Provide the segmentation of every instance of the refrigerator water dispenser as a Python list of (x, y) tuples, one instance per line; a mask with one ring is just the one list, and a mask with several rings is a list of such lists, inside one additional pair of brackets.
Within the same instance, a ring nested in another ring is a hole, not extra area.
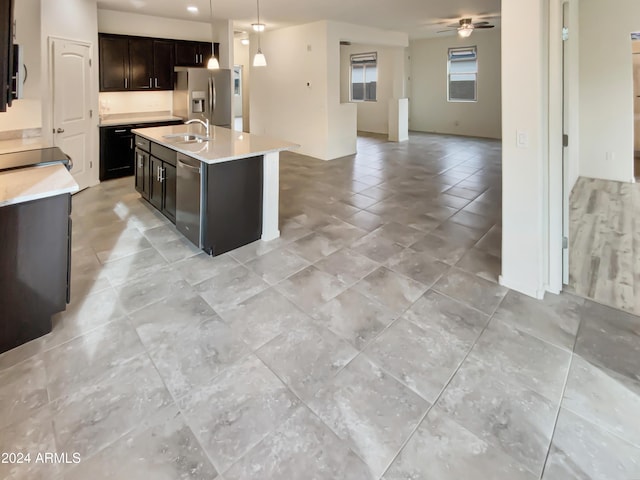
[(192, 113), (205, 113), (205, 108), (206, 92), (202, 91), (192, 91), (192, 105), (191, 109)]

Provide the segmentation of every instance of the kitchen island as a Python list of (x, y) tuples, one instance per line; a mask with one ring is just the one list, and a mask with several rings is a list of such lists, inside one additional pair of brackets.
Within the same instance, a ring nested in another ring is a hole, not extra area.
[(52, 315), (64, 310), (70, 299), (71, 223), (71, 194), (78, 191), (79, 187), (67, 169), (61, 162), (21, 168), (20, 163), (29, 164), (51, 158), (37, 150), (16, 154), (0, 154), (0, 168), (8, 168), (0, 173), (0, 236), (2, 248), (0, 254), (0, 354), (50, 332), (52, 328)]
[[(295, 144), (267, 137), (212, 126), (207, 138), (204, 126), (192, 124), (135, 129), (136, 157), (136, 188), (142, 196), (174, 223), (187, 238), (211, 255), (217, 255), (259, 239), (267, 241), (279, 237), (278, 217), (279, 205), (279, 152), (299, 148)], [(187, 183), (189, 175), (198, 179)]]

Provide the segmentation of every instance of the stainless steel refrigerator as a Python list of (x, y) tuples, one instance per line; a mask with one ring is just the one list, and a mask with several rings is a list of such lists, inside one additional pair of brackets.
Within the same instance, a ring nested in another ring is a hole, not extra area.
[(228, 128), (232, 128), (233, 123), (232, 94), (232, 70), (228, 69), (209, 70), (204, 68), (175, 67), (176, 80), (173, 98), (174, 103), (173, 114), (186, 119), (203, 119), (208, 118), (211, 124)]

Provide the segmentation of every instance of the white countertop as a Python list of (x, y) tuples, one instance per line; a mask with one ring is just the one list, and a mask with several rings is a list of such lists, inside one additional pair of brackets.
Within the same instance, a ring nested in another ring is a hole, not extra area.
[(41, 137), (32, 137), (30, 138), (20, 138), (0, 141), (0, 154), (43, 148), (51, 146)]
[(211, 126), (210, 140), (202, 143), (186, 143), (173, 139), (166, 139), (165, 135), (186, 134), (193, 134), (204, 135), (204, 128), (198, 124), (180, 125), (134, 129), (134, 133), (166, 147), (199, 160), (208, 164), (212, 164), (288, 150), (293, 150), (300, 147), (296, 144), (263, 136), (249, 134), (220, 127)]
[(72, 176), (62, 164), (18, 169), (0, 173), (0, 207), (49, 197), (66, 193), (72, 193), (78, 191), (79, 187)]
[(123, 115), (114, 114), (112, 115), (106, 115), (100, 118), (99, 126), (113, 126), (146, 123), (162, 122), (169, 121), (181, 121), (184, 120), (180, 117), (162, 114), (158, 115), (154, 115), (142, 114), (138, 115), (134, 114), (121, 114)]

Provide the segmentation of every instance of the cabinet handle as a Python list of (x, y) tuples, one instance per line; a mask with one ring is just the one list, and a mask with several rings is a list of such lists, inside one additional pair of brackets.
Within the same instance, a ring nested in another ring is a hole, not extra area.
[(124, 81), (125, 85), (125, 89), (129, 88), (128, 87), (128, 78), (125, 77)]
[(133, 144), (133, 136), (130, 140), (130, 149), (132, 149), (132, 151), (134, 147)]
[(113, 132), (118, 133), (122, 133), (128, 131), (125, 129), (117, 129)]
[(143, 159), (141, 154), (138, 154), (138, 166), (139, 168), (143, 168)]
[(158, 182), (162, 181), (160, 179), (160, 166), (158, 166), (157, 169), (157, 174), (156, 178)]
[(198, 54), (195, 54), (195, 62), (197, 65), (198, 61)]
[(163, 182), (165, 181), (166, 177), (166, 168), (161, 168), (161, 177), (160, 181)]
[(156, 79), (155, 77), (155, 88), (159, 88), (158, 81), (157, 77)]

